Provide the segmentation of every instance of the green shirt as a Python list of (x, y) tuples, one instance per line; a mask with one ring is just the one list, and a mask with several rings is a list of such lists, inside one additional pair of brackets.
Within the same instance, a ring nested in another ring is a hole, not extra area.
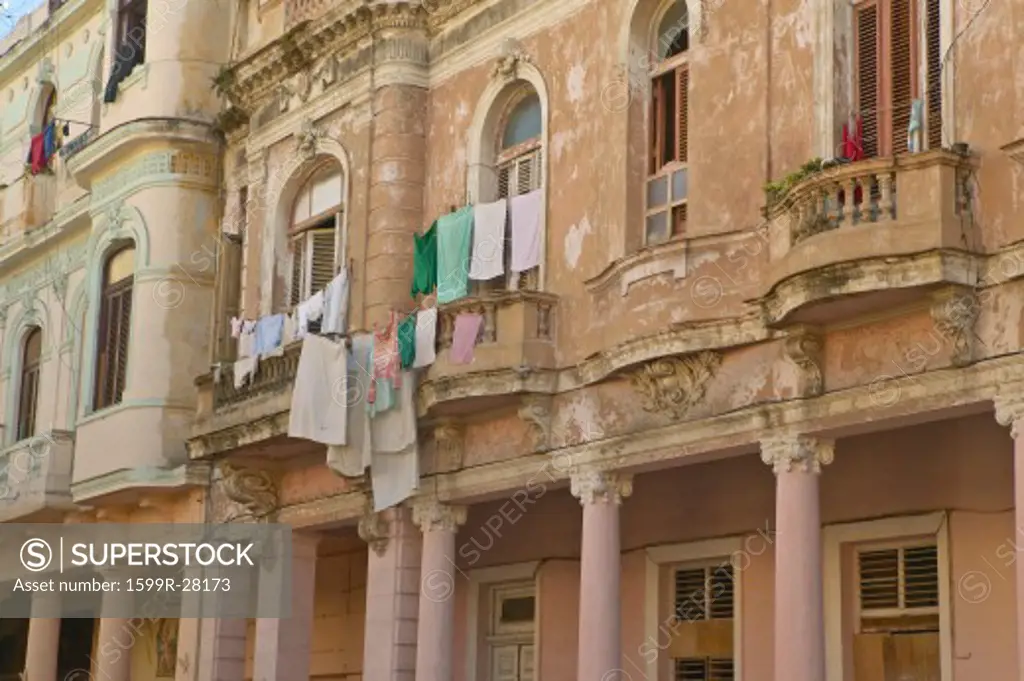
[(437, 302), (441, 304), (451, 302), (467, 295), (468, 291), (468, 275), (471, 235), (473, 224), (473, 206), (468, 206), (442, 217), (437, 222), (437, 276), (438, 285)]
[(414, 298), (419, 293), (426, 295), (431, 294), (437, 282), (437, 221), (436, 220), (423, 235), (414, 235), (414, 268), (411, 294)]
[(412, 367), (415, 359), (415, 340), (417, 319), (417, 315), (413, 314), (407, 316), (399, 323), (397, 331), (401, 368), (406, 369)]

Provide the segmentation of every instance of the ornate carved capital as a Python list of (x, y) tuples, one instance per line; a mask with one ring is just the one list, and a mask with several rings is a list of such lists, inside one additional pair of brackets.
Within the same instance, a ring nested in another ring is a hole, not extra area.
[(360, 519), (358, 525), (358, 534), (378, 556), (382, 556), (386, 550), (390, 535), (389, 521), (380, 512), (376, 513), (368, 511)]
[(808, 397), (820, 395), (823, 391), (822, 351), (823, 343), (821, 335), (815, 330), (809, 327), (797, 327), (786, 337), (784, 351), (786, 356), (800, 371), (798, 391), (800, 397)]
[(446, 421), (434, 426), (434, 437), (439, 471), (456, 471), (462, 467), (464, 458), (464, 429), (457, 423), (450, 421)]
[(501, 53), (492, 67), (491, 78), (497, 80), (513, 80), (517, 78), (520, 64), (533, 64), (532, 59), (519, 42), (511, 38), (502, 45)]
[(455, 533), (459, 527), (466, 522), (467, 512), (466, 507), (445, 504), (433, 499), (417, 501), (412, 504), (412, 520), (424, 532), (444, 531)]
[(1016, 392), (996, 396), (993, 400), (995, 407), (995, 416), (998, 423), (1003, 426), (1010, 427), (1012, 437), (1016, 439), (1024, 434), (1024, 392)]
[(616, 472), (602, 471), (589, 469), (575, 471), (571, 476), (571, 493), (580, 500), (582, 506), (597, 503), (612, 503), (619, 505), (632, 494), (632, 475)]
[(322, 128), (309, 119), (305, 119), (301, 122), (299, 131), (296, 133), (297, 149), (300, 156), (307, 161), (311, 159), (316, 155), (321, 139), (327, 135)]
[(278, 509), (278, 492), (276, 484), (268, 472), (264, 470), (244, 468), (227, 463), (223, 463), (219, 466), (221, 477), (222, 490), (229, 500), (241, 506), (253, 517), (259, 519), (264, 518)]
[(653, 413), (663, 413), (679, 419), (691, 408), (702, 400), (708, 383), (721, 364), (721, 357), (717, 352), (707, 351), (692, 355), (656, 359), (631, 372), (629, 376), (634, 390), (642, 397), (644, 410)]
[(529, 426), (529, 432), (531, 451), (536, 452), (545, 451), (550, 448), (550, 438), (552, 411), (551, 406), (551, 397), (547, 395), (529, 395), (524, 397), (518, 412), (518, 417)]
[(976, 333), (974, 328), (978, 317), (980, 305), (974, 291), (967, 287), (950, 287), (933, 294), (931, 315), (937, 331), (952, 344), (951, 362), (956, 367), (966, 366), (974, 360), (975, 340)]
[(796, 470), (808, 473), (820, 473), (823, 466), (831, 463), (834, 458), (834, 444), (832, 440), (820, 439), (802, 436), (793, 436), (767, 439), (761, 442), (761, 457), (763, 462), (773, 467), (775, 474)]

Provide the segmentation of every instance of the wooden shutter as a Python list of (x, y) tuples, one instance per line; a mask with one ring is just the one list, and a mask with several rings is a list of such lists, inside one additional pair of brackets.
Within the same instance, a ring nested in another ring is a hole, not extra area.
[(238, 343), (231, 337), (230, 319), (240, 315), (242, 244), (241, 235), (223, 234), (220, 243), (215, 280), (214, 328), (215, 340), (213, 363), (221, 361), (234, 361)]
[(734, 665), (732, 659), (710, 658), (688, 658), (675, 660), (675, 681), (734, 681)]
[(682, 163), (686, 163), (688, 159), (688, 90), (689, 82), (687, 65), (682, 65), (675, 70), (676, 84), (676, 110), (675, 114), (676, 128), (676, 160)]
[(108, 287), (104, 294), (101, 313), (100, 339), (95, 408), (100, 409), (120, 403), (125, 389), (130, 335), (132, 288), (132, 279), (128, 278)]
[(942, 69), (940, 6), (939, 0), (927, 0), (927, 28), (926, 32), (927, 86), (926, 104), (927, 110), (927, 132), (928, 148), (933, 149), (942, 148)]
[(27, 336), (23, 347), (21, 377), (19, 388), (19, 395), (17, 433), (17, 440), (22, 440), (35, 435), (36, 414), (39, 389), (39, 379), (42, 344), (42, 331), (36, 327)]
[(938, 607), (938, 561), (936, 545), (864, 551), (858, 555), (861, 610), (869, 612), (875, 610), (911, 610)]
[(126, 383), (127, 363), (129, 349), (132, 295), (131, 279), (126, 284), (122, 285), (117, 294), (116, 341), (116, 354), (112, 366), (113, 383), (111, 404), (121, 403)]
[(663, 91), (663, 79), (659, 77), (654, 79), (651, 84), (652, 91), (649, 114), (650, 135), (649, 140), (649, 174), (657, 173), (661, 166), (661, 138), (663, 134), (663, 114), (665, 95)]
[(873, 158), (879, 155), (879, 119), (878, 115), (879, 97), (879, 56), (880, 52), (878, 22), (878, 7), (872, 4), (858, 9), (856, 15), (856, 39), (858, 112), (862, 121), (862, 149), (865, 158)]
[(303, 288), (304, 280), (303, 276), (306, 251), (306, 240), (304, 235), (295, 238), (292, 242), (292, 257), (289, 300), (290, 306), (294, 307), (303, 301)]
[(891, 109), (891, 135), (893, 156), (907, 153), (908, 128), (911, 118), (911, 104), (914, 98), (913, 49), (911, 0), (891, 0), (890, 55), (891, 96), (889, 102)]
[(510, 187), (512, 178), (511, 174), (512, 168), (511, 164), (504, 164), (498, 168), (498, 193), (497, 198), (508, 198), (511, 196)]
[(310, 295), (325, 289), (335, 276), (335, 240), (336, 232), (334, 227), (310, 230), (308, 234), (311, 241), (310, 276)]

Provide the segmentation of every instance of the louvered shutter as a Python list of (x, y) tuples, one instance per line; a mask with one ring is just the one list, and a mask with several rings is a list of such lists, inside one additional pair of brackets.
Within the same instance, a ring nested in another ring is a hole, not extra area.
[(662, 89), (662, 78), (657, 78), (652, 83), (652, 91), (649, 115), (650, 132), (649, 141), (649, 173), (656, 173), (661, 167), (660, 151), (661, 147), (661, 137), (663, 133), (663, 123), (661, 118), (663, 114), (663, 102), (665, 95)]
[(498, 168), (498, 194), (497, 198), (510, 198), (511, 194), (511, 184), (512, 174), (511, 176), (512, 166), (509, 164), (505, 164)]
[(858, 556), (861, 610), (868, 612), (878, 610), (913, 610), (938, 607), (938, 562), (937, 547), (930, 545), (913, 547), (863, 551)]
[(309, 296), (325, 289), (335, 276), (335, 228), (327, 228), (310, 230), (307, 237), (311, 240), (310, 274), (310, 287)]
[(858, 98), (858, 112), (862, 121), (862, 150), (865, 158), (873, 158), (879, 155), (879, 119), (878, 114), (879, 96), (879, 45), (878, 8), (874, 4), (857, 9), (856, 21), (857, 84)]
[(688, 159), (688, 88), (689, 84), (688, 69), (685, 65), (679, 67), (676, 71), (676, 103), (677, 109), (675, 113), (676, 127), (676, 160), (682, 163), (686, 163)]
[(114, 384), (112, 394), (112, 404), (117, 404), (121, 402), (126, 384), (127, 367), (130, 337), (131, 310), (132, 300), (132, 288), (130, 283), (120, 291), (119, 311), (117, 329), (117, 356), (114, 368)]
[(927, 0), (927, 29), (926, 33), (927, 67), (927, 94), (926, 98), (927, 114), (927, 131), (928, 145), (930, 149), (937, 149), (942, 147), (942, 72), (940, 5), (939, 0)]
[(891, 0), (890, 52), (891, 98), (890, 96), (892, 153), (898, 155), (907, 153), (908, 128), (911, 118), (911, 103), (914, 98), (913, 85), (913, 70), (911, 27), (911, 0)]
[(516, 160), (516, 188), (515, 195), (528, 193), (533, 187), (533, 170), (532, 157), (524, 157)]
[(292, 307), (296, 306), (303, 301), (304, 275), (303, 277), (306, 251), (306, 241), (303, 235), (293, 240), (292, 245), (292, 262), (291, 269), (289, 302)]
[(214, 316), (215, 342), (213, 362), (234, 360), (237, 344), (231, 336), (230, 319), (240, 315), (242, 248), (242, 237), (238, 235), (223, 234), (221, 240), (216, 274)]

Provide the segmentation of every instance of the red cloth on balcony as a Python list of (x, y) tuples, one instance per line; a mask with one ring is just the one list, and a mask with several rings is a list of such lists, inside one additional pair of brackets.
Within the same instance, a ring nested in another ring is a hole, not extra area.
[(31, 138), (30, 149), (30, 155), (31, 173), (34, 175), (39, 174), (46, 166), (47, 159), (45, 153), (45, 135), (41, 133)]

